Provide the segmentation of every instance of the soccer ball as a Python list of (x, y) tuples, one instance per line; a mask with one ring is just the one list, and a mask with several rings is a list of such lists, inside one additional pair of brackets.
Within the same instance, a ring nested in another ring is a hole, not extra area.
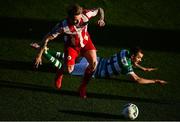
[(125, 105), (124, 106), (122, 111), (122, 115), (126, 118), (132, 120), (136, 119), (138, 117), (139, 111), (138, 107), (134, 104), (133, 103), (129, 103)]

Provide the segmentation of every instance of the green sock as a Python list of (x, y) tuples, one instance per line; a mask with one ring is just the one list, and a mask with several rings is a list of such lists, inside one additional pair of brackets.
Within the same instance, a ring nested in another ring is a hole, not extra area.
[(63, 52), (59, 52), (53, 51), (48, 50), (48, 53), (53, 56), (61, 60), (65, 59), (64, 58), (64, 53)]
[(49, 51), (45, 51), (44, 53), (44, 57), (52, 64), (53, 64), (53, 66), (59, 69), (61, 68), (62, 64), (61, 62), (50, 54)]

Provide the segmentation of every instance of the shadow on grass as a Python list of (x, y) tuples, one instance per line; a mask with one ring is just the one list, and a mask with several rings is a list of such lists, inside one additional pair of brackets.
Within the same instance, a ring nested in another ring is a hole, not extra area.
[[(28, 71), (41, 72), (56, 73), (56, 71), (57, 69), (53, 67), (52, 66), (51, 64), (47, 63), (43, 63), (43, 65), (38, 68), (38, 69), (34, 67), (32, 62), (15, 61), (14, 61), (0, 60), (0, 65), (1, 69), (8, 69), (15, 70)], [(121, 82), (136, 83), (129, 80), (122, 79), (124, 80), (122, 80), (118, 78), (112, 77), (109, 78), (96, 78), (99, 79), (104, 79), (103, 83), (104, 82), (107, 81), (109, 79), (113, 80), (115, 82)], [(83, 76), (72, 76), (75, 77), (79, 77), (79, 78)], [(65, 75), (69, 75), (68, 73), (64, 73)]]
[[(108, 25), (108, 22), (105, 27), (101, 28), (98, 27), (93, 24), (90, 23), (89, 27), (89, 31), (92, 36), (93, 41), (96, 45), (117, 47), (131, 47), (135, 45), (141, 46), (144, 49), (155, 50), (159, 51), (163, 50), (170, 51), (179, 51), (180, 50), (178, 44), (180, 32), (180, 30), (167, 29), (149, 28), (140, 27), (136, 26), (132, 27)], [(41, 40), (45, 34), (46, 34), (56, 25), (58, 21), (52, 21), (44, 20), (19, 18), (5, 17), (0, 17), (0, 24), (1, 28), (0, 33), (0, 37), (13, 38), (28, 39), (26, 38), (33, 39), (39, 39)]]
[[(109, 82), (110, 79), (111, 81), (112, 82), (117, 82), (121, 83), (119, 82), (132, 83), (137, 83), (131, 80), (125, 79), (123, 79), (117, 78), (118, 74), (117, 76), (113, 76), (108, 78), (96, 78), (99, 79), (105, 79), (101, 82)], [(120, 75), (122, 75), (121, 73)]]
[[(11, 81), (0, 80), (0, 87), (3, 88), (21, 89), (24, 90), (38, 92), (44, 92), (52, 94), (66, 95), (69, 96), (75, 96), (79, 97), (79, 93), (74, 91), (64, 90), (65, 89), (57, 90), (51, 87), (38, 85), (32, 84), (23, 83), (19, 82)], [(87, 99), (94, 98), (100, 99), (117, 100), (121, 100), (137, 102), (149, 103), (162, 104), (171, 104), (175, 105), (176, 104), (180, 104), (180, 102), (176, 101), (168, 100), (162, 100), (146, 98), (131, 97), (125, 96), (113, 95), (109, 94), (95, 93), (87, 93), (88, 97)]]
[(59, 112), (70, 114), (75, 115), (79, 115), (84, 116), (91, 117), (97, 120), (98, 118), (98, 120), (102, 120), (106, 119), (107, 121), (107, 119), (111, 120), (118, 119), (124, 119), (125, 121), (125, 118), (121, 115), (115, 115), (106, 113), (92, 112), (79, 111), (75, 110), (59, 110)]
[(23, 83), (19, 82), (10, 81), (0, 80), (0, 87), (6, 88), (19, 89), (30, 91), (39, 92), (43, 92), (53, 94), (61, 94), (71, 96), (78, 96), (78, 93), (76, 92), (65, 90), (57, 90), (53, 88), (48, 86), (44, 86), (32, 84)]
[(34, 67), (33, 62), (29, 62), (17, 61), (9, 61), (0, 59), (0, 63), (1, 69), (6, 69), (19, 70), (26, 71), (24, 70), (35, 71), (46, 72), (50, 72), (55, 73), (56, 71), (56, 69), (54, 68), (52, 68), (51, 64), (45, 63), (44, 63), (42, 67), (41, 65), (38, 69)]

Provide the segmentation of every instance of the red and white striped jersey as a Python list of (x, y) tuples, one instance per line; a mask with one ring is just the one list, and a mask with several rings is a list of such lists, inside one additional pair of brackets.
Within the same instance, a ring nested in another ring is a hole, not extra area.
[(65, 35), (64, 36), (64, 40), (67, 45), (78, 47), (84, 47), (86, 44), (89, 39), (90, 41), (90, 37), (88, 31), (87, 31), (89, 19), (92, 17), (96, 16), (98, 12), (98, 9), (94, 9), (90, 10), (84, 10), (82, 14), (82, 17), (79, 23), (75, 25), (73, 25), (69, 23), (69, 19), (67, 18), (57, 24), (50, 33), (52, 36), (57, 37), (62, 31)]

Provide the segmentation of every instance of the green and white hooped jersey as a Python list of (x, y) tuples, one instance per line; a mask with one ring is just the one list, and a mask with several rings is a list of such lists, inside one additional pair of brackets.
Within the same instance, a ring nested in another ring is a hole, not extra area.
[(112, 57), (108, 58), (99, 58), (98, 61), (98, 65), (94, 74), (94, 77), (109, 77), (113, 75), (117, 75), (121, 73), (122, 74), (128, 74), (133, 73), (133, 70), (130, 57), (128, 56), (130, 55), (128, 50), (124, 49), (122, 50), (118, 53), (114, 54)]

